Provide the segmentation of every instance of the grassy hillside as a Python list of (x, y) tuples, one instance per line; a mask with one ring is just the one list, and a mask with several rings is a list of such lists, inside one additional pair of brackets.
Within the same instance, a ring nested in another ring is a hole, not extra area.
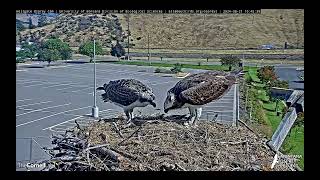
[[(282, 47), (285, 41), (295, 46), (303, 47), (304, 41), (304, 10), (262, 10), (262, 14), (248, 15), (244, 14), (242, 15), (210, 14), (206, 15), (194, 14), (181, 14), (173, 15), (159, 14), (129, 15), (130, 27), (132, 38), (131, 42), (135, 44), (134, 48), (147, 48), (147, 34), (150, 33), (150, 47), (153, 48), (238, 48), (256, 48), (261, 45), (271, 43)], [(123, 29), (127, 30), (127, 15), (121, 15), (119, 16)]]
[(118, 19), (117, 16), (111, 15), (103, 15), (99, 14), (95, 15), (86, 15), (82, 14), (78, 15), (66, 14), (60, 14), (51, 24), (41, 27), (39, 27), (22, 31), (19, 37), (23, 40), (37, 40), (41, 41), (44, 39), (54, 36), (58, 37), (64, 41), (69, 43), (70, 46), (77, 47), (83, 42), (94, 37), (99, 41), (105, 46), (110, 46), (110, 44), (118, 39), (120, 41), (125, 37)]
[[(261, 45), (270, 43), (282, 48), (285, 41), (291, 45), (300, 47), (304, 47), (304, 10), (262, 10), (261, 14), (250, 15), (244, 14), (235, 15), (217, 14), (209, 14), (205, 15), (197, 14), (129, 14), (130, 28), (130, 43), (135, 48), (147, 48), (148, 32), (150, 36), (150, 48), (181, 49), (195, 49), (204, 48), (208, 49), (227, 48), (256, 48)], [(125, 45), (127, 42), (127, 14), (104, 15), (100, 14), (94, 15), (80, 15), (62, 14), (57, 17), (52, 24), (43, 27), (21, 32), (20, 39), (24, 40), (28, 38), (42, 40), (53, 35), (57, 36), (68, 43), (72, 46), (78, 46), (84, 41), (94, 36), (106, 46), (118, 39)]]

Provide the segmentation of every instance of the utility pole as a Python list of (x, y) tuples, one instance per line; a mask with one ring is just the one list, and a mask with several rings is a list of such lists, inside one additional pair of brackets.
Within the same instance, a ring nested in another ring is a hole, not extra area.
[(149, 32), (148, 34), (148, 58), (149, 64), (151, 64), (150, 59), (150, 54), (149, 47), (150, 49), (149, 44)]
[(92, 115), (94, 118), (98, 118), (99, 116), (99, 110), (97, 106), (96, 105), (96, 69), (95, 54), (95, 39), (93, 42), (93, 53), (94, 69), (94, 90), (93, 94), (94, 96), (94, 105), (92, 109)]
[[(203, 29), (205, 33), (205, 14), (203, 14)], [(202, 56), (204, 56), (204, 53), (203, 48), (204, 48), (202, 45), (201, 50)], [(202, 59), (201, 57), (201, 59), (200, 62)]]
[[(246, 94), (245, 107), (246, 112), (247, 110), (247, 106), (248, 94), (249, 86), (246, 86)], [(245, 86), (244, 85), (244, 87), (245, 87)]]
[(128, 43), (128, 60), (130, 60), (130, 52), (129, 48), (130, 44), (130, 35), (129, 22), (129, 13), (128, 15), (128, 41), (127, 39)]

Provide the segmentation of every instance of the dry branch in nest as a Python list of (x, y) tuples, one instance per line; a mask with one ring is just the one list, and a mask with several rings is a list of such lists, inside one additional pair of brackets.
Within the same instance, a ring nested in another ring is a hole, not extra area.
[(52, 144), (56, 145), (50, 151), (52, 158), (45, 162), (48, 164), (44, 170), (51, 171), (119, 171), (123, 170), (136, 171), (246, 171), (250, 170), (257, 171), (265, 171), (274, 170), (279, 171), (296, 170), (296, 161), (280, 154), (279, 161), (272, 170), (270, 167), (275, 154), (266, 144), (267, 140), (258, 136), (246, 127), (228, 127), (211, 122), (201, 121), (198, 123), (198, 127), (186, 127), (181, 124), (186, 120), (186, 116), (176, 116), (164, 117), (162, 114), (150, 117), (136, 117), (133, 121), (136, 125), (125, 129), (125, 121), (112, 119), (105, 119), (98, 122), (92, 122), (86, 127), (81, 127), (77, 124), (76, 133), (72, 132), (68, 132), (62, 135), (53, 136)]

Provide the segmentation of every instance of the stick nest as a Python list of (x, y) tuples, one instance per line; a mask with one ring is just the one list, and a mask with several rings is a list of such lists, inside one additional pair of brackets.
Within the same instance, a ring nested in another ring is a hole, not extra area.
[(199, 121), (197, 127), (187, 127), (181, 124), (186, 120), (186, 116), (175, 116), (165, 117), (161, 115), (149, 117), (136, 117), (134, 121), (135, 125), (132, 127), (126, 127), (125, 120), (118, 118), (108, 119), (92, 122), (87, 127), (81, 127), (77, 124), (72, 131), (67, 131), (64, 135), (54, 136), (52, 142), (55, 146), (48, 150), (52, 156), (51, 160), (46, 161), (47, 165), (45, 171), (117, 171), (209, 171), (289, 171), (296, 170), (296, 159), (279, 153), (278, 160), (273, 169), (270, 168), (274, 158), (275, 153), (266, 145), (267, 139), (259, 136), (244, 126), (230, 127), (212, 122), (208, 121)]

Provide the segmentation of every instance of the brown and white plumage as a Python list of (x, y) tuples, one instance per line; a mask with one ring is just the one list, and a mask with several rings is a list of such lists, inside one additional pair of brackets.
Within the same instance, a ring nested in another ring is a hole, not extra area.
[(168, 92), (167, 97), (164, 104), (164, 111), (167, 112), (173, 109), (188, 107), (190, 112), (191, 117), (191, 121), (194, 125), (201, 115), (202, 106), (211, 102), (219, 99), (230, 90), (231, 86), (236, 82), (236, 76), (242, 71), (236, 71), (228, 73), (221, 71), (208, 71), (202, 73), (194, 74), (185, 78), (180, 81), (172, 88)]
[(156, 107), (156, 104), (154, 103), (155, 97), (153, 92), (151, 88), (139, 81), (134, 79), (119, 79), (121, 80), (111, 81), (107, 84), (105, 84), (101, 87), (97, 88), (97, 90), (103, 90), (106, 92), (105, 93), (101, 95), (104, 102), (111, 102), (123, 108), (126, 115), (127, 115), (128, 119), (128, 123), (130, 123), (133, 118), (133, 109), (136, 107), (144, 107), (148, 105), (152, 105), (152, 106)]

